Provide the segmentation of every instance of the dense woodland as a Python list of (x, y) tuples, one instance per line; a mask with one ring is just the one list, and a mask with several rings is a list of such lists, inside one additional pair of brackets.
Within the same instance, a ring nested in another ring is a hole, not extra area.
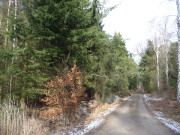
[[(102, 20), (114, 7), (107, 9), (104, 8), (102, 3), (97, 0), (90, 1), (88, 0), (63, 1), (49, 0), (44, 1), (38, 0), (2, 0), (1, 3), (0, 20), (1, 24), (0, 53), (0, 94), (1, 102), (8, 99), (19, 101), (22, 104), (30, 105), (40, 101), (41, 98), (44, 97), (48, 89), (45, 85), (58, 76), (60, 77), (69, 72), (74, 65), (78, 67), (84, 79), (81, 81), (89, 98), (93, 98), (94, 97), (99, 100), (104, 100), (106, 96), (114, 93), (136, 89), (137, 83), (138, 68), (131, 55), (126, 49), (125, 42), (120, 33), (115, 33), (113, 37), (106, 34), (103, 30)], [(67, 90), (68, 86), (64, 89)]]
[[(146, 49), (140, 53), (141, 59), (138, 65), (134, 60), (131, 53), (126, 50), (126, 42), (120, 33), (115, 33), (114, 36), (107, 35), (103, 29), (102, 20), (112, 10), (117, 7), (105, 8), (103, 3), (98, 0), (8, 0), (1, 0), (0, 3), (0, 102), (13, 101), (17, 103), (24, 110), (25, 106), (32, 107), (44, 105), (63, 109), (56, 112), (63, 113), (70, 116), (72, 111), (76, 112), (81, 101), (86, 100), (95, 99), (101, 101), (105, 101), (107, 97), (115, 93), (130, 92), (143, 89), (147, 92), (168, 93), (172, 93), (177, 94), (177, 77), (178, 73), (177, 56), (177, 48), (178, 46), (176, 42), (170, 42), (165, 33), (161, 32), (158, 36), (148, 40)], [(166, 32), (165, 29), (161, 28)]]

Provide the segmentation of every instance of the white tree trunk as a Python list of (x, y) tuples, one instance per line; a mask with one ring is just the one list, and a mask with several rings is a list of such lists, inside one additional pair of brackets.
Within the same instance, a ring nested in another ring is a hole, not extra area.
[[(7, 33), (9, 29), (9, 22), (10, 10), (11, 4), (11, 0), (9, 0), (8, 9), (7, 18), (6, 31)], [(7, 46), (7, 36), (5, 36), (5, 40), (4, 45), (5, 43), (5, 50)]]
[(153, 37), (153, 42), (154, 50), (156, 54), (156, 83), (157, 91), (159, 91), (159, 51), (158, 38), (156, 34), (155, 35), (154, 39)]
[(168, 20), (168, 18), (166, 18), (164, 22), (163, 35), (163, 43), (165, 51), (165, 64), (166, 70), (165, 68), (166, 78), (166, 87), (168, 90), (169, 82), (169, 74), (168, 76), (169, 71), (168, 60), (169, 46), (169, 40), (167, 28)]
[[(161, 71), (160, 66), (160, 59), (163, 53), (163, 58), (165, 59), (165, 63), (164, 63), (166, 67), (165, 66), (166, 83), (166, 88), (168, 88), (169, 83), (169, 79), (168, 72), (169, 74), (168, 57), (169, 47), (170, 41), (169, 43), (170, 39), (170, 36), (167, 29), (168, 21), (168, 17), (167, 17), (162, 20), (158, 20), (154, 19), (152, 22), (152, 30), (153, 30), (152, 32), (153, 36), (152, 38), (154, 50), (156, 54), (156, 82), (157, 92), (160, 88), (160, 69)], [(161, 53), (160, 51), (161, 49)]]
[(169, 83), (169, 74), (168, 76), (169, 71), (168, 58), (168, 51), (166, 54), (166, 84), (168, 89)]
[(157, 46), (156, 55), (156, 73), (157, 87), (157, 91), (159, 91), (159, 53), (158, 48)]
[(180, 101), (180, 11), (179, 4), (179, 0), (176, 0), (177, 12), (177, 21), (178, 33), (177, 31), (178, 39), (178, 79), (177, 86), (178, 84), (177, 89), (177, 99), (179, 103)]
[[(15, 19), (16, 21), (17, 15), (17, 0), (15, 0), (15, 14), (14, 12)], [(14, 36), (13, 41), (13, 52), (15, 49), (16, 38)], [(16, 24), (14, 24), (14, 33), (16, 30)], [(12, 59), (12, 65), (14, 63), (14, 59)]]
[(1, 12), (0, 21), (0, 29), (2, 25), (2, 18), (3, 16)]

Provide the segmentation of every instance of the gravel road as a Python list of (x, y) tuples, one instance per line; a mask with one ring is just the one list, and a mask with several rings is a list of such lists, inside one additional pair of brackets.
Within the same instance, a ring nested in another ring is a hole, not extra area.
[(109, 116), (104, 124), (100, 127), (87, 134), (90, 135), (178, 135), (176, 134), (168, 128), (164, 126), (161, 122), (151, 115), (151, 114), (145, 105), (143, 101), (143, 99), (142, 95), (138, 94), (134, 95), (125, 102), (114, 112)]

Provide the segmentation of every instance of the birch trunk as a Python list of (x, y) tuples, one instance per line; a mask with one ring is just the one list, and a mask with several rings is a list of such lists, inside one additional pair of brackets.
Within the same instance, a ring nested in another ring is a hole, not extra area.
[(179, 4), (179, 0), (176, 0), (177, 12), (177, 23), (178, 33), (177, 31), (178, 39), (178, 79), (177, 86), (178, 84), (177, 89), (177, 99), (179, 103), (180, 101), (180, 11)]
[(157, 91), (159, 91), (159, 55), (158, 48), (157, 46), (156, 55), (156, 73), (157, 87)]
[(1, 30), (2, 23), (2, 19), (3, 17), (1, 12), (0, 21), (0, 28)]
[(164, 34), (163, 40), (163, 44), (165, 48), (165, 64), (166, 70), (165, 68), (166, 78), (166, 89), (168, 89), (169, 85), (169, 74), (168, 76), (169, 71), (168, 60), (169, 46), (169, 41), (168, 43), (169, 39), (168, 36), (167, 27), (168, 19), (166, 18), (164, 25), (164, 26), (163, 30), (164, 28), (163, 33), (164, 33), (163, 36)]
[[(15, 0), (15, 10), (14, 15), (16, 21), (17, 15), (17, 0)], [(13, 51), (15, 50), (16, 44), (15, 46), (16, 42), (16, 37), (14, 37), (13, 40)], [(14, 24), (14, 33), (16, 30), (16, 24)], [(12, 65), (14, 63), (14, 59), (12, 59)]]
[(166, 84), (168, 86), (166, 86), (168, 90), (169, 84), (169, 74), (168, 76), (169, 71), (168, 58), (168, 51), (166, 54)]
[(154, 37), (153, 42), (154, 50), (156, 54), (156, 81), (157, 93), (159, 90), (159, 51), (158, 40), (155, 34), (155, 39)]
[[(8, 8), (7, 19), (6, 29), (6, 33), (8, 32), (9, 28), (9, 22), (10, 10), (11, 4), (11, 0), (9, 0)], [(5, 41), (4, 46), (6, 50), (7, 47), (7, 38), (8, 38), (6, 34), (5, 38)]]

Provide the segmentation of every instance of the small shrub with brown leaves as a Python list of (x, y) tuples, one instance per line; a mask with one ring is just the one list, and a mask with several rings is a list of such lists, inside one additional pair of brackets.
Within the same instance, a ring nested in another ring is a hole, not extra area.
[[(62, 119), (59, 117), (62, 116), (68, 118), (68, 120), (73, 120), (79, 110), (79, 106), (81, 102), (82, 101), (86, 98), (85, 89), (85, 87), (83, 87), (83, 77), (81, 72), (79, 71), (77, 66), (75, 64), (74, 67), (69, 71), (60, 77), (58, 76), (46, 84), (46, 86), (49, 90), (46, 92), (45, 91), (46, 99), (45, 97), (42, 101), (46, 103), (49, 107), (56, 108), (55, 110), (51, 110), (48, 117), (48, 112), (46, 115), (46, 119), (49, 118), (53, 120), (58, 120)], [(52, 116), (53, 114), (57, 114), (57, 113), (60, 115), (56, 115)]]

